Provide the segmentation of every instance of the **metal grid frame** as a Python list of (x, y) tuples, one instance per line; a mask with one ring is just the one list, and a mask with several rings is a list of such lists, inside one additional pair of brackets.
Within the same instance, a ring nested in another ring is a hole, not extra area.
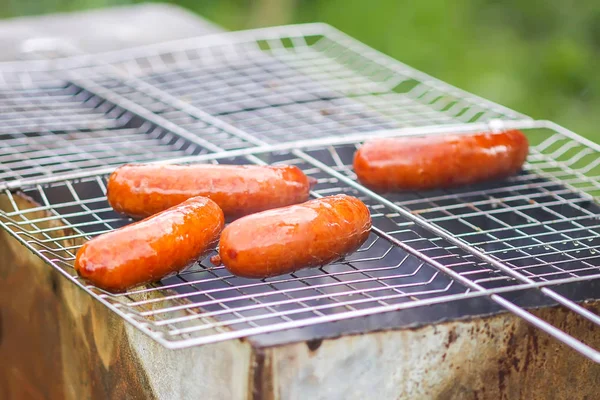
[[(166, 128), (153, 123), (154, 115), (151, 111), (144, 110), (125, 101), (123, 107), (110, 101), (97, 86), (92, 85), (93, 92), (64, 79), (56, 86), (31, 89), (6, 90), (0, 97), (0, 110), (4, 126), (0, 131), (0, 179), (4, 181), (17, 180), (43, 176), (52, 176), (64, 172), (116, 166), (129, 162), (141, 162), (203, 154), (221, 149), (209, 141), (186, 140), (191, 134), (168, 123)], [(238, 143), (237, 147), (242, 147), (234, 136), (205, 123), (203, 127), (207, 135)]]
[[(382, 54), (371, 54), (354, 42), (348, 46), (344, 36), (336, 30), (319, 25), (307, 25), (294, 35), (287, 30), (280, 32), (276, 29), (260, 30), (263, 39), (227, 34), (221, 37), (233, 41), (226, 45), (213, 45), (209, 38), (189, 48), (185, 42), (168, 46), (169, 50), (156, 49), (149, 55), (122, 58), (118, 54), (107, 58), (113, 71), (120, 71), (125, 82), (113, 84), (113, 90), (137, 102), (141, 100), (141, 93), (155, 95), (158, 103), (146, 99), (149, 108), (162, 108), (166, 102), (196, 117), (200, 109), (204, 117), (209, 114), (262, 142), (275, 143), (290, 137), (313, 138), (387, 129), (482, 121), (498, 118), (515, 119), (526, 117), (506, 108), (472, 96), (398, 63), (390, 63)], [(177, 123), (186, 123), (185, 116), (164, 114)], [(96, 71), (84, 69), (84, 73), (92, 77)]]
[[(374, 232), (363, 248), (344, 262), (262, 282), (238, 282), (222, 268), (210, 267), (207, 259), (176, 277), (168, 278), (163, 284), (118, 295), (108, 294), (86, 285), (76, 277), (71, 265), (79, 240), (124, 225), (127, 221), (112, 212), (104, 196), (104, 176), (87, 173), (88, 177), (35, 184), (24, 187), (26, 195), (36, 198), (42, 207), (20, 210), (10, 192), (5, 193), (13, 200), (14, 212), (4, 214), (2, 223), (30, 248), (110, 307), (169, 347), (182, 347), (282, 329), (376, 313), (434, 304), (471, 297), (488, 296), (505, 306), (522, 311), (497, 294), (528, 288), (550, 286), (590, 279), (587, 275), (566, 277), (532, 283), (525, 283), (474, 259), (438, 236), (417, 226), (374, 198), (339, 182), (335, 166), (320, 166), (320, 162), (311, 160), (310, 152), (323, 150), (313, 141), (291, 144), (292, 148), (308, 147), (306, 151), (274, 149), (270, 145), (251, 149), (255, 158), (261, 161), (266, 153), (272, 162), (301, 164), (304, 171), (319, 180), (312, 196), (329, 195), (341, 191), (359, 196), (371, 208), (375, 227)], [(242, 162), (231, 158), (231, 151), (198, 156), (187, 161)], [(273, 288), (270, 292), (252, 295), (243, 290), (263, 286)], [(248, 299), (259, 300), (256, 304), (233, 307), (225, 305)], [(400, 264), (382, 265), (387, 259), (398, 260), (398, 255), (390, 252), (401, 252)], [(309, 318), (293, 319), (289, 316), (318, 311)], [(264, 326), (255, 322), (275, 318), (283, 320)], [(270, 310), (266, 313), (244, 317), (244, 313), (258, 310)], [(242, 322), (249, 325), (235, 330), (222, 329)], [(302, 306), (281, 311), (276, 308), (296, 303)], [(412, 239), (398, 239), (398, 234), (412, 234)], [(333, 300), (324, 304), (306, 304), (324, 299)], [(237, 316), (228, 320), (216, 319), (227, 314)], [(66, 222), (67, 230), (50, 222)], [(357, 143), (354, 138), (343, 138), (340, 142)], [(213, 334), (204, 336), (193, 335), (207, 330)], [(73, 200), (65, 201), (64, 192), (70, 193)], [(209, 310), (202, 313), (193, 312), (199, 308)], [(164, 291), (178, 288), (178, 294)], [(324, 310), (336, 310), (334, 314), (325, 314)], [(219, 287), (210, 286), (216, 282), (224, 283)], [(62, 199), (58, 204), (53, 200), (57, 196)], [(39, 216), (45, 210), (53, 214)], [(386, 228), (393, 221), (393, 229)], [(230, 292), (226, 297), (215, 297)], [(312, 163), (302, 159), (308, 156)], [(207, 283), (210, 288), (201, 290)]]
[[(199, 265), (172, 279), (181, 280), (115, 296), (84, 285), (69, 269), (78, 239), (126, 224), (103, 205), (96, 208), (90, 205), (103, 202), (103, 175), (111, 169), (83, 171), (40, 179), (20, 179), (3, 184), (10, 199), (10, 189), (25, 188), (43, 205), (32, 210), (20, 210), (13, 199), (14, 212), (3, 214), (2, 224), (27, 246), (132, 323), (168, 347), (175, 348), (347, 318), (477, 296), (486, 296), (598, 362), (599, 353), (506, 300), (498, 294), (537, 286), (547, 296), (598, 324), (600, 318), (552, 290), (550, 286), (600, 277), (600, 269), (594, 263), (598, 237), (597, 224), (584, 225), (598, 215), (576, 204), (593, 204), (598, 195), (597, 146), (550, 122), (525, 120), (499, 122), (491, 118), (516, 118), (520, 115), (480, 99), (470, 112), (462, 111), (469, 100), (444, 101), (437, 80), (422, 81), (402, 97), (429, 107), (426, 115), (453, 115), (447, 118), (423, 120), (441, 126), (420, 126), (419, 121), (409, 120), (406, 125), (385, 125), (385, 121), (364, 127), (356, 126), (349, 130), (332, 129), (337, 136), (279, 144), (280, 134), (258, 136), (240, 122), (247, 118), (227, 119), (241, 110), (215, 111), (176, 97), (177, 92), (148, 77), (148, 70), (163, 69), (163, 77), (178, 67), (178, 63), (190, 64), (193, 60), (176, 55), (190, 50), (181, 45), (176, 52), (162, 53), (157, 45), (150, 57), (144, 48), (147, 69), (139, 68), (141, 60), (127, 61), (122, 53), (106, 54), (100, 67), (72, 67), (63, 79), (156, 126), (215, 153), (166, 161), (286, 162), (300, 164), (306, 172), (315, 176), (319, 183), (311, 195), (317, 197), (342, 191), (360, 196), (371, 208), (375, 227), (373, 235), (362, 249), (343, 263), (261, 283), (236, 283), (220, 269)], [(368, 137), (483, 130), (503, 127), (552, 129), (553, 135), (535, 146), (526, 170), (533, 171), (495, 187), (450, 194), (421, 195), (409, 199), (377, 195), (357, 183), (351, 169), (338, 153)], [(265, 51), (282, 62), (299, 61), (293, 67), (354, 105), (358, 92), (365, 92), (370, 99), (377, 90), (388, 95), (382, 103), (398, 106), (388, 89), (422, 74), (379, 57), (375, 65), (401, 71), (374, 80), (352, 79), (356, 72), (347, 68), (331, 90), (331, 76), (320, 77), (318, 70), (301, 67), (315, 56), (308, 48), (307, 35), (322, 35), (314, 44), (340, 55), (339, 45), (347, 46), (354, 55), (368, 51), (341, 34), (320, 25), (308, 25), (308, 33), (297, 27), (253, 31), (250, 37), (257, 44), (248, 51)], [(523, 229), (543, 227), (545, 222), (526, 213), (536, 208), (556, 217), (549, 232), (533, 234), (534, 244), (510, 246), (511, 241), (533, 236)], [(225, 33), (219, 38), (245, 38), (241, 41), (197, 46), (193, 48), (211, 51), (239, 46), (247, 51), (248, 37)], [(239, 139), (239, 143), (226, 148), (210, 142), (207, 127)], [(56, 238), (57, 227), (41, 228), (35, 225), (53, 220), (67, 222), (73, 233)], [(524, 218), (526, 223), (510, 224), (486, 207), (505, 209)], [(48, 192), (60, 187), (70, 193), (73, 200), (56, 204), (48, 199)], [(546, 191), (532, 194), (529, 205), (513, 205), (509, 202), (523, 200), (522, 190), (533, 187)], [(388, 253), (402, 251), (401, 264), (380, 266)], [(569, 240), (591, 253), (587, 258), (572, 256), (581, 250), (560, 248)], [(576, 206), (581, 215), (568, 216), (551, 208), (555, 206)], [(449, 219), (477, 232), (456, 232), (446, 229)], [(95, 187), (92, 198), (83, 198), (76, 187), (81, 184)], [(482, 216), (497, 228), (481, 229), (470, 220)], [(259, 296), (242, 290), (267, 285), (271, 291)], [(194, 288), (162, 297), (151, 297), (167, 289)], [(413, 271), (391, 275), (391, 270), (413, 263)], [(486, 198), (468, 202), (470, 211), (461, 213), (465, 196)], [(227, 286), (202, 290), (204, 282), (225, 282)], [(560, 267), (542, 257), (550, 255), (564, 256)], [(552, 253), (529, 253), (530, 248), (549, 246)], [(32, 219), (26, 214), (51, 210), (51, 215)], [(235, 308), (225, 303), (245, 300), (255, 301)], [(480, 247), (498, 243), (509, 248), (491, 250)], [(561, 239), (547, 244), (543, 235), (558, 235)], [(329, 152), (329, 164), (314, 154)], [(295, 99), (302, 107), (302, 118), (306, 118), (305, 100)], [(514, 195), (498, 199), (492, 193), (510, 192)], [(382, 77), (380, 70), (371, 68), (368, 76)], [(488, 240), (471, 242), (471, 237), (487, 235)], [(564, 268), (569, 263), (584, 263), (582, 268)], [(456, 93), (456, 89), (445, 85), (443, 94)], [(550, 267), (552, 272), (537, 273), (537, 267)], [(185, 126), (181, 117), (193, 118), (193, 124)], [(226, 50), (225, 55), (231, 63), (239, 62)], [(501, 236), (506, 231), (519, 234), (514, 238)], [(518, 252), (519, 256), (501, 257), (509, 251)], [(587, 237), (568, 235), (573, 232), (585, 232)], [(300, 286), (277, 288), (294, 281)], [(377, 119), (360, 114), (359, 121)], [(235, 296), (217, 297), (228, 292), (239, 293)], [(265, 303), (257, 299), (278, 295)], [(203, 300), (180, 303), (189, 297)], [(310, 314), (300, 320), (289, 316)], [(197, 89), (190, 85), (192, 99)], [(283, 106), (266, 102), (269, 108)], [(84, 222), (75, 221), (82, 216), (88, 216)], [(257, 309), (269, 312), (253, 315)], [(569, 230), (557, 224), (569, 224)], [(378, 243), (388, 243), (380, 250)], [(336, 310), (330, 315), (322, 310)]]

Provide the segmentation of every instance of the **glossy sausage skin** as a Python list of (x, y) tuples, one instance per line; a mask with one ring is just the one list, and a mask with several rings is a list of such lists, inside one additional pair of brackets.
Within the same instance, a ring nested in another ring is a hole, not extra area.
[(367, 238), (371, 227), (371, 219), (369, 210), (359, 199), (345, 195), (336, 195), (306, 202), (302, 204), (266, 211), (239, 219), (225, 228), (221, 236), (219, 253), (222, 262), (232, 274), (249, 278), (261, 278), (290, 273), (305, 268), (321, 266), (337, 260), (358, 249)]
[(224, 226), (224, 217), (221, 209), (212, 200), (197, 196), (174, 207), (146, 219), (99, 236), (84, 244), (77, 253), (74, 266), (79, 275), (96, 286), (111, 292), (120, 292), (132, 287), (159, 280), (166, 276), (179, 271), (214, 247)]
[(423, 190), (453, 187), (508, 177), (519, 172), (528, 154), (528, 141), (525, 135), (517, 130), (510, 130), (499, 133), (486, 133), (421, 137), (390, 138), (367, 141), (356, 153), (354, 159), (354, 169), (361, 183), (375, 191)]
[(228, 219), (234, 218), (265, 210), (304, 202), (309, 198), (310, 181), (300, 169), (294, 166), (221, 165), (201, 164), (183, 166), (174, 165), (131, 164), (120, 167), (111, 174), (107, 186), (108, 201), (115, 211), (136, 218), (142, 218), (156, 213), (178, 204), (191, 197), (198, 196), (208, 197), (219, 205)]

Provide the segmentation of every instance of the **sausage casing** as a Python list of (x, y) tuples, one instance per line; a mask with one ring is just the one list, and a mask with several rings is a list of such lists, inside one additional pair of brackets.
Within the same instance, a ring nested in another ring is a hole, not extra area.
[(518, 173), (526, 159), (528, 152), (528, 140), (522, 132), (517, 130), (510, 130), (499, 133), (487, 133), (418, 137), (376, 139), (366, 142), (356, 153), (354, 159), (354, 169), (361, 183), (376, 191), (421, 190), (446, 188), (504, 178)]
[(216, 203), (209, 199), (201, 197), (195, 197), (156, 215), (99, 236), (84, 244), (77, 253), (74, 266), (79, 275), (96, 286), (112, 292), (120, 292), (132, 287), (159, 280), (166, 276), (179, 271), (214, 247), (224, 226), (224, 218), (223, 213)]
[(108, 201), (115, 211), (137, 218), (142, 218), (156, 213), (178, 204), (191, 197), (200, 196), (208, 197), (219, 205), (228, 219), (234, 218), (265, 210), (304, 202), (309, 198), (310, 181), (300, 169), (294, 166), (222, 165), (200, 164), (183, 166), (179, 165), (130, 164), (122, 166), (113, 172), (109, 178), (107, 186)]
[(337, 195), (309, 201), (305, 203), (266, 211), (239, 219), (225, 228), (221, 236), (219, 253), (222, 262), (231, 273), (239, 276), (251, 278), (261, 278), (290, 273), (305, 268), (321, 266), (337, 260), (354, 251), (367, 239), (371, 226), (371, 219), (369, 210), (359, 199), (345, 195)]

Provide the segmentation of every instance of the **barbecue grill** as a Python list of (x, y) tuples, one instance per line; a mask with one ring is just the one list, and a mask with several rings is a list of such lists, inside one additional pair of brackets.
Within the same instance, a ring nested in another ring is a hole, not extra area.
[[(220, 379), (231, 397), (245, 396), (243, 389), (253, 388), (255, 398), (311, 398), (312, 383), (331, 396), (359, 398), (373, 393), (397, 397), (398, 378), (390, 378), (392, 361), (384, 353), (410, 355), (406, 345), (432, 352), (431, 358), (409, 361), (401, 369), (408, 382), (418, 382), (427, 372), (410, 370), (410, 364), (437, 368), (438, 335), (447, 336), (448, 359), (456, 360), (474, 344), (497, 347), (507, 325), (536, 339), (539, 334), (532, 326), (572, 348), (568, 354), (584, 364), (589, 378), (600, 377), (597, 303), (600, 272), (600, 169), (599, 146), (552, 122), (536, 120), (443, 83), (371, 49), (327, 25), (309, 24), (224, 33), (91, 55), (60, 43), (28, 43), (25, 61), (0, 63), (0, 188), (3, 194), (0, 224), (14, 238), (63, 276), (72, 300), (104, 305), (111, 312), (109, 320), (125, 321), (148, 337), (138, 336), (147, 348), (184, 349), (211, 358), (220, 372), (230, 367), (242, 386), (239, 394), (229, 381)], [(208, 262), (211, 255), (178, 274), (120, 295), (101, 291), (78, 278), (72, 266), (76, 251), (85, 240), (132, 222), (112, 211), (106, 200), (106, 176), (118, 166), (128, 162), (259, 164), (293, 164), (318, 181), (311, 193), (312, 198), (343, 193), (359, 197), (371, 210), (374, 230), (360, 250), (335, 264), (257, 281), (236, 277)], [(352, 169), (352, 156), (363, 141), (373, 137), (462, 133), (519, 128), (527, 135), (532, 147), (523, 173), (505, 180), (449, 190), (387, 194), (376, 194), (359, 184)], [(488, 332), (470, 330), (468, 324), (439, 324), (445, 321), (467, 321), (487, 315)], [(339, 389), (348, 377), (358, 382), (353, 392)], [(440, 371), (438, 379), (462, 379)], [(428, 391), (412, 388), (414, 396), (427, 396)], [(236, 362), (232, 348), (242, 349)], [(345, 342), (324, 340), (341, 337)]]

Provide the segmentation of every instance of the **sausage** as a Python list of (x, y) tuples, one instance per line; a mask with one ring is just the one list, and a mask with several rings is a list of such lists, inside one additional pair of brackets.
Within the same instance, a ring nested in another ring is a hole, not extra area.
[(115, 211), (136, 218), (146, 217), (178, 204), (191, 197), (202, 196), (210, 198), (219, 205), (228, 219), (233, 219), (256, 212), (303, 202), (307, 200), (312, 182), (300, 169), (294, 166), (223, 165), (201, 164), (183, 166), (174, 165), (131, 164), (120, 167), (110, 175), (107, 185), (107, 195), (109, 203)]
[(343, 194), (309, 201), (305, 203), (266, 211), (245, 217), (233, 222), (225, 228), (221, 236), (219, 253), (222, 263), (232, 274), (249, 278), (261, 278), (290, 273), (305, 268), (321, 266), (337, 260), (359, 248), (367, 239), (372, 224), (369, 210), (359, 199)]
[(519, 172), (528, 155), (528, 140), (522, 132), (517, 130), (510, 130), (495, 134), (491, 133), (376, 139), (366, 142), (355, 154), (353, 165), (360, 182), (371, 189), (382, 192), (402, 190), (422, 190), (446, 188), (477, 183), (489, 180), (506, 178)]
[(120, 292), (133, 287), (158, 280), (170, 274), (178, 272), (213, 248), (224, 226), (224, 214), (216, 203), (209, 199), (201, 197), (195, 197), (156, 215), (94, 238), (82, 246), (77, 253), (74, 268), (80, 276), (96, 286), (111, 292)]

